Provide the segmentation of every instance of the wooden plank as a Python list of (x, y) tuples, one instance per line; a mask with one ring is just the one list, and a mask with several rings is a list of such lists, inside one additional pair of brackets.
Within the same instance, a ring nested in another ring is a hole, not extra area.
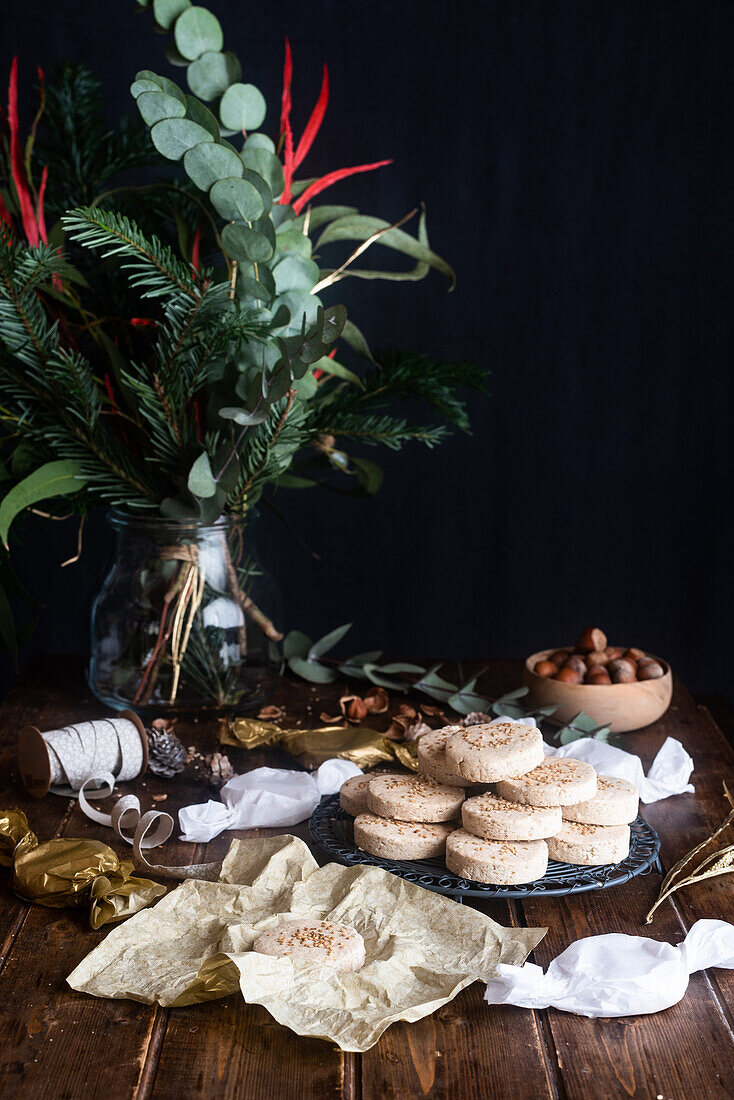
[[(402, 1023), (392, 1025), (377, 1045), (362, 1055), (362, 1100), (402, 1100), (406, 1097), (454, 1097), (466, 1100), (491, 1097), (499, 1100), (522, 1100), (523, 1096), (537, 1100), (558, 1096), (555, 1064), (547, 1049), (539, 1014), (503, 1006), (487, 1006), (483, 999), (483, 985), (476, 982), (431, 1016), (412, 1024)], [(519, 911), (509, 902), (482, 902), (473, 906), (505, 926), (518, 924)], [(522, 1067), (522, 1086), (517, 1078)]]

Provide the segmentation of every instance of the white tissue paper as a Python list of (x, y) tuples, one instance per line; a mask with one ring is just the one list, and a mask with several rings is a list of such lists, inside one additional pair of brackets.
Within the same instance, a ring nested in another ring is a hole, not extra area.
[(527, 963), (522, 967), (501, 963), (497, 965), (497, 977), (487, 984), (485, 999), (489, 1004), (506, 1004), (535, 1009), (551, 1007), (590, 1017), (613, 1017), (654, 1013), (676, 1004), (685, 995), (690, 974), (708, 967), (734, 968), (734, 924), (719, 920), (701, 919), (694, 924), (681, 944), (677, 946), (647, 938), (618, 934), (610, 934), (584, 938), (575, 942), (552, 961), (545, 972), (537, 965)]
[(227, 829), (246, 829), (264, 827), (285, 827), (294, 825), (310, 817), (323, 795), (335, 793), (348, 778), (362, 774), (361, 768), (350, 761), (334, 758), (324, 762), (314, 774), (302, 771), (262, 767), (232, 778), (221, 789), (221, 802), (211, 800), (204, 804), (188, 806), (179, 810), (179, 821), (182, 831), (180, 839), (192, 843), (209, 841)]

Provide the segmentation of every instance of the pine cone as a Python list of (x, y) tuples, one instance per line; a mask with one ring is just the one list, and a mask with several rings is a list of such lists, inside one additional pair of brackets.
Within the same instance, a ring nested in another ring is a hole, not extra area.
[(188, 760), (187, 750), (173, 731), (171, 723), (164, 719), (156, 719), (146, 731), (149, 749), (148, 767), (153, 774), (166, 778), (170, 778), (182, 771), (186, 765)]

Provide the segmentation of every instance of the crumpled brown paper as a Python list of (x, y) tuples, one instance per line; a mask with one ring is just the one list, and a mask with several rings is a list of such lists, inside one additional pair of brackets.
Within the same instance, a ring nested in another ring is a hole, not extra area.
[(417, 755), (416, 742), (395, 742), (379, 732), (366, 727), (325, 726), (307, 730), (295, 728), (282, 729), (274, 723), (252, 718), (239, 717), (228, 720), (222, 727), (219, 740), (224, 744), (251, 749), (266, 746), (281, 748), (298, 758), (299, 762), (308, 769), (318, 768), (325, 760), (337, 757), (350, 760), (365, 770), (379, 763), (397, 761), (417, 772)]
[[(266, 839), (233, 840), (217, 882), (186, 880), (153, 909), (143, 912), (109, 934), (104, 942), (87, 956), (67, 979), (72, 988), (101, 997), (125, 998), (171, 1006), (203, 1002), (241, 990), (246, 1002), (263, 1004), (275, 1019), (299, 1034), (331, 1040), (347, 1051), (365, 1051), (396, 1020), (415, 1021), (433, 1012), (472, 982), (491, 979), (499, 962), (521, 965), (547, 930), (504, 928), (486, 916), (375, 867), (331, 864), (319, 868), (303, 840), (285, 835)], [(334, 920), (356, 928), (364, 938), (367, 958), (361, 970), (342, 974), (327, 966), (252, 952), (252, 944), (260, 933), (294, 918)]]
[(12, 888), (24, 899), (50, 907), (90, 906), (89, 919), (94, 930), (105, 924), (122, 920), (143, 908), (166, 892), (166, 888), (150, 880), (135, 876), (133, 861), (121, 861), (110, 847), (100, 841), (65, 838), (59, 838), (41, 843), (30, 829), (26, 816), (18, 809), (0, 810), (0, 864), (12, 867)]

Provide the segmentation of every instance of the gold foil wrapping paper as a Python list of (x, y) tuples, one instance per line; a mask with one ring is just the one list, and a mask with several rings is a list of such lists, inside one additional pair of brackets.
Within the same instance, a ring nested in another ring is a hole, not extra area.
[(251, 749), (267, 746), (281, 748), (293, 755), (306, 768), (315, 769), (325, 761), (335, 757), (350, 760), (366, 771), (380, 763), (397, 761), (413, 771), (417, 771), (416, 743), (412, 741), (396, 742), (377, 731), (364, 727), (325, 726), (313, 729), (282, 729), (273, 723), (257, 719), (240, 717), (229, 720), (223, 727), (220, 737), (221, 743)]
[(132, 861), (122, 861), (108, 845), (96, 840), (59, 838), (41, 843), (30, 829), (25, 814), (16, 809), (0, 811), (0, 863), (10, 867), (13, 890), (23, 899), (50, 907), (89, 907), (90, 926), (95, 929), (105, 924), (122, 920), (138, 911), (166, 892), (166, 887), (135, 875)]
[[(264, 1005), (275, 1019), (298, 1034), (330, 1040), (349, 1052), (370, 1048), (393, 1021), (415, 1021), (429, 1015), (474, 981), (491, 979), (499, 962), (521, 965), (545, 933), (545, 929), (504, 928), (485, 915), (373, 866), (346, 867), (332, 863), (320, 868), (302, 840), (286, 834), (276, 837), (232, 841), (217, 882), (188, 879), (153, 908), (140, 913), (113, 931), (79, 965), (67, 979), (72, 988), (99, 997), (125, 998), (176, 1007), (206, 1001), (241, 990), (245, 1002)], [(322, 964), (255, 953), (251, 947), (259, 934), (293, 918), (333, 920), (355, 928), (365, 940), (366, 962), (360, 970), (344, 974)]]

